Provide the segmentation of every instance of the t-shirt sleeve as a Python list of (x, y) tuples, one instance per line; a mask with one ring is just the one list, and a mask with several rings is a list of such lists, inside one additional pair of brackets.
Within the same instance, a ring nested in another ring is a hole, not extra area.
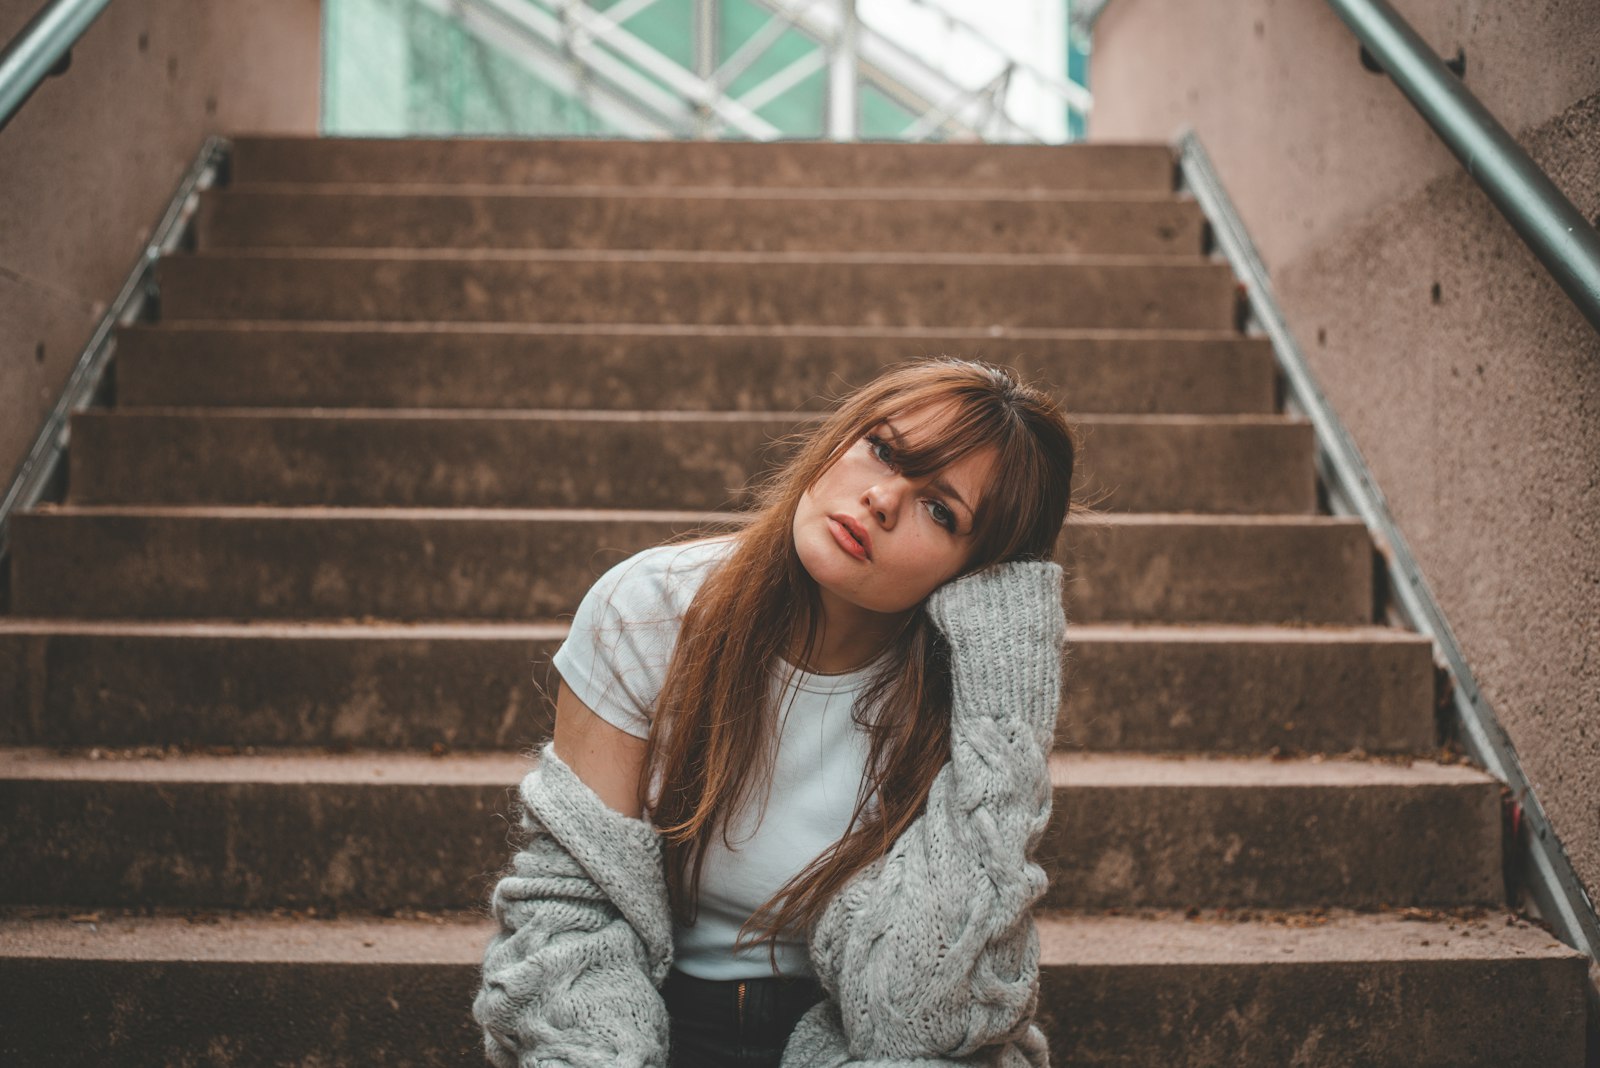
[(651, 711), (662, 687), (679, 625), (657, 554), (645, 552), (618, 563), (599, 578), (581, 600), (567, 637), (551, 659), (563, 682), (588, 708), (612, 725), (640, 739), (648, 737)]

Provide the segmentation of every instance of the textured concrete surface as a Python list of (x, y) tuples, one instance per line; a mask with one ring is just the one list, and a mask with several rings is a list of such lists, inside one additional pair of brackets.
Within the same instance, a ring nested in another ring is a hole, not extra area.
[(0, 721), (0, 745), (185, 746), (363, 746), (375, 748), (521, 748), (551, 734), (555, 677), (548, 660), (567, 632), (566, 624), (389, 624), (25, 621), (0, 618), (0, 705), (11, 713)]
[[(13, 529), (12, 606), (17, 615), (150, 618), (484, 620), (536, 621), (574, 610), (597, 574), (630, 555), (684, 531), (735, 524), (740, 517), (728, 513), (636, 511), (302, 508), (239, 507), (202, 509), (45, 509), (18, 516)], [(50, 527), (52, 520), (64, 520), (76, 530)]]
[(1372, 544), (1360, 521), (1326, 516), (1205, 516), (1108, 513), (1092, 517), (1070, 517), (1065, 529), (1066, 552), (1059, 557), (1068, 571), (1069, 622), (1127, 621), (1361, 624), (1373, 621)]
[[(598, 570), (681, 532), (737, 525), (740, 513), (557, 510), (346, 508), (57, 506), (18, 515), (13, 529), (12, 605), (18, 615), (96, 618), (421, 619), (540, 620), (574, 609)], [(1359, 520), (1323, 516), (1071, 515), (1056, 546), (1069, 575), (1063, 593), (1072, 620), (1350, 624), (1372, 621), (1371, 545)]]
[(1395, 628), (1170, 626), (1158, 625), (1069, 626), (1062, 715), (1058, 725), (1058, 744), (1097, 750), (1264, 752), (1276, 747), (1283, 750), (1424, 753), (1434, 748), (1434, 673), (1430, 643), (1419, 635)]
[[(1501, 1067), (1508, 1064), (1577, 1065), (1582, 1052), (1581, 958), (1530, 924), (1481, 911), (1364, 913), (1318, 909), (1308, 913), (1228, 912), (1222, 915), (1041, 913), (1041, 1021), (1062, 1063), (1141, 1065), (1173, 1063), (1221, 1068), (1273, 1068), (1300, 1063)], [(99, 1059), (131, 1066), (183, 1063), (280, 1064), (289, 1061), (334, 1065), (478, 1063), (480, 1036), (463, 1024), (489, 928), (485, 920), (462, 914), (425, 914), (406, 919), (129, 915), (103, 909), (77, 918), (19, 915), (0, 919), (0, 979), (14, 992), (15, 1025), (0, 1035), (0, 1053), (32, 1065), (75, 1065)], [(84, 1020), (113, 1020), (109, 1030), (81, 1026)]]
[(648, 142), (598, 139), (542, 140), (453, 138), (409, 140), (386, 138), (253, 137), (241, 132), (236, 138), (235, 180), (242, 183), (275, 182), (492, 183), (498, 185), (559, 185), (679, 187), (739, 185), (788, 188), (872, 186), (894, 188), (1097, 190), (1167, 193), (1174, 187), (1171, 152), (1160, 144), (1046, 146), (1042, 145), (842, 143), (789, 140), (773, 142)]
[(1260, 905), (1273, 907), (1498, 904), (1504, 895), (1500, 864), (1500, 784), (1478, 768), (1418, 761), (1409, 765), (1364, 761), (1057, 753), (1051, 760), (1057, 803), (1036, 858), (1052, 878), (1043, 902), (1048, 908), (1183, 907), (1199, 900), (1214, 906)]
[[(122, 408), (75, 413), (67, 500), (77, 504), (243, 504), (386, 505), (402, 507), (749, 508), (754, 481), (794, 454), (788, 436), (804, 432), (819, 420), (782, 413), (626, 412), (551, 410), (186, 409), (146, 410)], [(1118, 512), (1311, 514), (1316, 504), (1311, 423), (1299, 418), (1275, 416), (1172, 416), (1088, 416), (1074, 420), (1082, 442), (1073, 473), (1075, 500)]]
[(929, 355), (957, 355), (1005, 364), (1054, 393), (1073, 413), (1269, 413), (1275, 410), (1276, 366), (1267, 343), (1228, 332), (1069, 331), (992, 328), (941, 331), (916, 328), (375, 323), (254, 322), (168, 323), (121, 328), (118, 333), (119, 401), (130, 405), (648, 409), (691, 410), (820, 410), (888, 365)]
[[(1273, 273), (1275, 286), (1319, 382), (1360, 447), (1559, 836), (1591, 898), (1600, 898), (1600, 658), (1595, 655), (1600, 623), (1600, 340), (1459, 165), (1389, 82), (1361, 71), (1354, 41), (1325, 5), (1286, 5), (1260, 0), (1213, 8), (1117, 0), (1102, 19), (1095, 43), (1096, 137), (1168, 137), (1181, 121), (1197, 128)], [(1466, 82), (1588, 219), (1600, 217), (1600, 16), (1589, 0), (1497, 7), (1448, 0), (1397, 0), (1396, 6), (1441, 54), (1467, 53)]]
[(1009, 256), (996, 254), (667, 252), (478, 250), (355, 250), (184, 253), (163, 257), (156, 267), (164, 319), (390, 320), (963, 327), (1049, 327), (1223, 329), (1235, 322), (1236, 285), (1227, 266), (1193, 257)]
[(1424, 1065), (1432, 1068), (1582, 1065), (1584, 1054), (1583, 958), (1533, 925), (1499, 916), (1412, 911), (1353, 913), (1342, 910), (1265, 914), (1243, 910), (1221, 914), (1062, 915), (1041, 918), (1041, 1022), (1061, 1063), (1134, 1067), (1178, 1063), (1195, 1068), (1303, 1065)]
[[(242, 127), (304, 133), (316, 130), (322, 21), (319, 0), (233, 0), (225, 6), (197, 0), (144, 1), (109, 5), (74, 48), (68, 73), (47, 79), (0, 135), (0, 368), (0, 477), (8, 483), (56, 400), (95, 324), (111, 302), (207, 133)], [(42, 6), (31, 0), (0, 1), (0, 41), (10, 41)]]
[[(14, 747), (0, 752), (0, 844), (9, 861), (0, 876), (0, 902), (7, 904), (213, 906), (231, 908), (469, 908), (483, 901), (504, 861), (514, 787), (534, 762), (519, 753), (325, 753), (285, 750), (254, 754), (116, 758)], [(1233, 905), (1273, 906), (1493, 905), (1501, 899), (1499, 784), (1477, 768), (1428, 763), (1250, 758), (1163, 758), (1143, 755), (1058, 753), (1051, 758), (1055, 813), (1034, 857), (1051, 878), (1043, 904), (1050, 907)]]
[(203, 191), (197, 225), (200, 249), (236, 247), (431, 247), (797, 251), (888, 251), (1060, 253), (1163, 255), (1200, 253), (1204, 218), (1194, 200), (1175, 197), (1071, 193), (957, 196), (950, 191), (772, 190), (736, 189), (678, 191), (675, 195), (583, 188), (555, 191), (469, 187), (433, 194), (399, 192), (383, 185), (239, 186)]
[[(565, 624), (226, 623), (0, 619), (0, 704), (14, 713), (0, 722), (0, 744), (127, 747), (152, 746), (256, 747), (524, 748), (550, 735), (558, 676), (548, 660), (567, 632)], [(1071, 627), (1058, 746), (1093, 750), (1219, 752), (1306, 751), (1428, 754), (1435, 749), (1430, 645), (1417, 635), (1389, 628), (1232, 627), (1143, 625)]]

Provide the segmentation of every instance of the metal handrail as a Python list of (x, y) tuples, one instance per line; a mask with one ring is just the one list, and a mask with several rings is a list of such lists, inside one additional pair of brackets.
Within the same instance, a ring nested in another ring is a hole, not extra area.
[(1384, 0), (1327, 0), (1332, 8), (1465, 167), (1595, 329), (1600, 331), (1600, 234), (1400, 15)]
[(54, 0), (38, 11), (0, 53), (0, 131), (4, 128), (46, 77), (64, 72), (70, 63), (70, 50), (111, 0)]

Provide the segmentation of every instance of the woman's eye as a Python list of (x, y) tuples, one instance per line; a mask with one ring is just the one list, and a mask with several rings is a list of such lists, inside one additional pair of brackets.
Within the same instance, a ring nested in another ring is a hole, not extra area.
[[(893, 459), (893, 448), (889, 443), (874, 435), (868, 433), (866, 440), (873, 455), (883, 463), (892, 465)], [(879, 448), (885, 451), (879, 454)]]
[(956, 528), (956, 516), (951, 510), (938, 501), (930, 501), (930, 511), (936, 523), (954, 533)]

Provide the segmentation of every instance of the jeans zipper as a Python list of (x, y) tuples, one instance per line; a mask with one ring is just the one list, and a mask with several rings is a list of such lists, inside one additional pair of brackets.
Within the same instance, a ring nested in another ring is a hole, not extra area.
[(739, 1034), (742, 1039), (744, 1033), (744, 1021), (743, 1012), (746, 988), (746, 981), (742, 980), (738, 983), (737, 992), (737, 1001), (738, 1023)]

